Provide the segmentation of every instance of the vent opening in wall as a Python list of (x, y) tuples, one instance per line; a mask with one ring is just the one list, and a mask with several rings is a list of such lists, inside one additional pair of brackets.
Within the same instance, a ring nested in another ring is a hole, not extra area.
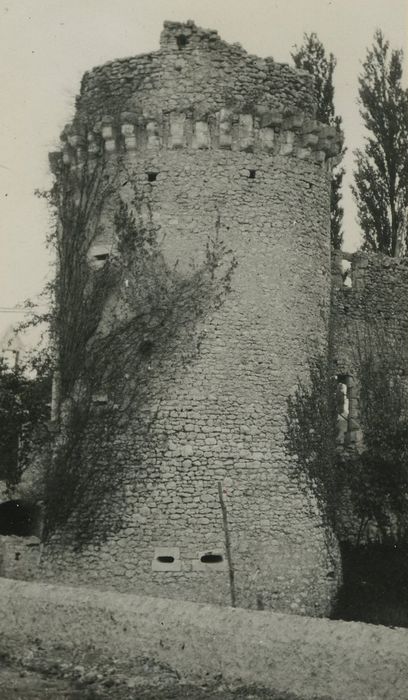
[(148, 171), (147, 174), (147, 178), (148, 182), (154, 182), (157, 180), (158, 172), (154, 171)]
[(152, 563), (152, 571), (161, 572), (176, 572), (181, 571), (180, 550), (176, 547), (157, 547), (154, 552), (154, 557)]
[(189, 41), (188, 37), (186, 35), (182, 34), (181, 34), (176, 37), (176, 39), (178, 48), (181, 49), (185, 48), (188, 45)]
[(223, 556), (220, 554), (207, 553), (207, 554), (202, 555), (200, 559), (201, 562), (207, 564), (212, 564), (221, 563), (223, 560)]
[(248, 174), (249, 179), (255, 179), (256, 177), (256, 170), (252, 169), (249, 170), (249, 176)]
[(109, 254), (107, 253), (100, 253), (102, 254), (97, 254), (93, 256), (95, 260), (100, 261), (105, 261), (109, 259)]
[(172, 556), (162, 555), (157, 557), (157, 561), (161, 562), (162, 563), (173, 563), (175, 560), (176, 559)]
[(227, 563), (221, 548), (210, 551), (208, 550), (199, 552), (197, 559), (193, 561), (193, 571), (200, 572), (225, 572), (227, 569)]

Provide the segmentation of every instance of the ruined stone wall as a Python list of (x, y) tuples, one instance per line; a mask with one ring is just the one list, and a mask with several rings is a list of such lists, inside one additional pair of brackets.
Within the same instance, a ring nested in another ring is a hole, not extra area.
[[(397, 375), (408, 391), (408, 311), (407, 307), (408, 291), (408, 258), (395, 259), (381, 254), (359, 252), (352, 254), (334, 252), (332, 259), (333, 292), (332, 299), (333, 358), (335, 373), (348, 384), (349, 415), (343, 427), (340, 448), (344, 449), (347, 460), (364, 445), (364, 436), (360, 426), (360, 388), (359, 369), (361, 361), (368, 356), (378, 356), (389, 365), (390, 378)], [(379, 538), (375, 523), (371, 523), (360, 533), (361, 522), (352, 511), (347, 494), (345, 492), (339, 532), (341, 538), (353, 542)], [(348, 271), (345, 285), (343, 277), (346, 267)]]
[[(404, 372), (408, 371), (407, 356), (399, 351), (407, 347), (408, 333), (408, 313), (407, 309), (408, 287), (408, 265), (407, 258), (391, 258), (387, 255), (359, 252), (351, 254), (335, 252), (332, 259), (333, 295), (332, 316), (333, 320), (335, 361), (339, 374), (356, 374), (360, 354), (364, 352), (365, 347), (384, 353), (391, 349), (390, 365), (400, 364), (394, 369)], [(347, 285), (343, 282), (341, 274), (342, 261), (346, 261), (350, 269)]]
[[(113, 90), (106, 96), (110, 111), (88, 136), (88, 148), (96, 157), (101, 137), (107, 157), (120, 159), (133, 186), (142, 191), (163, 238), (163, 251), (168, 261), (200, 260), (219, 217), (219, 236), (237, 259), (231, 290), (223, 305), (204, 319), (200, 352), (188, 366), (157, 375), (161, 385), (160, 403), (141, 465), (128, 462), (125, 495), (118, 505), (126, 514), (126, 527), (101, 546), (87, 548), (79, 555), (54, 545), (45, 549), (42, 577), (107, 586), (121, 590), (227, 604), (231, 601), (225, 526), (218, 491), (220, 483), (226, 507), (237, 604), (246, 607), (265, 607), (311, 614), (326, 614), (339, 580), (338, 552), (324, 529), (314, 499), (305, 496), (291, 476), (283, 442), (287, 396), (294, 390), (298, 376), (307, 376), (307, 360), (327, 345), (330, 293), (329, 210), (330, 160), (340, 148), (335, 131), (311, 120), (310, 79), (294, 70), (271, 65), (265, 76), (252, 57), (189, 25), (166, 25), (161, 52), (101, 69)], [(102, 112), (98, 70), (84, 80), (77, 120), (65, 133), (64, 163), (73, 168), (81, 157), (80, 123)], [(158, 75), (174, 77), (156, 83), (142, 68), (149, 86), (139, 87), (109, 71), (127, 71), (136, 78), (138, 62), (156, 64)], [(122, 112), (118, 123), (113, 105), (124, 106), (115, 91), (127, 90), (126, 109), (137, 106), (138, 112)], [(119, 438), (128, 451), (134, 437), (134, 425)], [(197, 104), (200, 94), (207, 105), (205, 113), (189, 112), (187, 107)], [(259, 96), (265, 105), (251, 113), (242, 107)], [(176, 36), (188, 36), (192, 42), (179, 49)], [(225, 104), (224, 83), (233, 94)], [(125, 202), (128, 196), (125, 186), (121, 195)], [(151, 172), (158, 174), (153, 182), (148, 179)]]
[(292, 68), (285, 64), (275, 63), (272, 58), (263, 59), (250, 55), (238, 44), (230, 45), (220, 39), (216, 31), (208, 31), (195, 26), (193, 22), (184, 24), (165, 22), (160, 41), (160, 51), (129, 58), (112, 61), (94, 69), (84, 75), (78, 100), (77, 120), (94, 122), (105, 115), (118, 116), (121, 112), (130, 111), (144, 117), (149, 116), (154, 119), (157, 113), (174, 111), (190, 111), (197, 117), (206, 117), (224, 105), (235, 104), (253, 109), (258, 103), (279, 110), (286, 109), (306, 112), (309, 117), (315, 117), (314, 87), (310, 74)]

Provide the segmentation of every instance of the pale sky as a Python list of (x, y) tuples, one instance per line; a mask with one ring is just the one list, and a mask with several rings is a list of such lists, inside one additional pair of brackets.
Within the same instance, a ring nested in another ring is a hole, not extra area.
[(381, 28), (394, 48), (404, 48), (408, 55), (408, 0), (8, 0), (0, 0), (0, 82), (1, 86), (0, 135), (0, 332), (11, 317), (1, 311), (37, 294), (44, 284), (49, 262), (44, 243), (49, 224), (45, 203), (34, 196), (34, 190), (50, 187), (47, 153), (58, 148), (60, 131), (73, 115), (74, 102), (83, 73), (94, 66), (116, 58), (157, 50), (163, 20), (184, 21), (192, 18), (198, 26), (217, 29), (222, 38), (229, 42), (239, 42), (250, 53), (262, 56), (273, 56), (276, 61), (291, 63), (290, 50), (302, 41), (303, 32), (316, 31), (328, 52), (333, 52), (338, 61), (335, 77), (335, 99), (337, 112), (343, 116), (348, 153), (345, 160), (347, 176), (344, 194), (345, 216), (345, 250), (354, 250), (360, 244), (354, 206), (349, 192), (353, 163), (352, 151), (362, 142), (362, 129), (357, 106), (357, 79), (361, 61), (377, 27)]

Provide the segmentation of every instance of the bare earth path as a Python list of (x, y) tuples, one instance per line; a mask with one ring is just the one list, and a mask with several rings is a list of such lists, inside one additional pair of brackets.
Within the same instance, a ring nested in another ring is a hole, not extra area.
[[(55, 669), (29, 670), (21, 665), (2, 660), (0, 668), (0, 700), (178, 700), (303, 700), (297, 696), (277, 694), (272, 691), (259, 688), (230, 687), (220, 681), (207, 686), (187, 684), (167, 672), (157, 668), (152, 672), (126, 679), (121, 675), (109, 673), (105, 676), (99, 673), (91, 672), (75, 677), (80, 672), (72, 669), (64, 673)], [(315, 700), (327, 700), (323, 698)]]

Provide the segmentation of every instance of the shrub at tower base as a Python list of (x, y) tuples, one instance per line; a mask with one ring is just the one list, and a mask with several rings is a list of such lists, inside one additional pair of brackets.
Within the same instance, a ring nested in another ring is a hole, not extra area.
[(340, 580), (339, 553), (328, 522), (309, 484), (304, 490), (294, 478), (285, 444), (287, 395), (293, 394), (297, 379), (308, 381), (307, 363), (326, 351), (330, 302), (330, 174), (343, 142), (336, 129), (316, 122), (312, 76), (267, 59), (258, 59), (191, 23), (165, 23), (158, 52), (113, 62), (84, 74), (73, 123), (64, 129), (62, 151), (51, 156), (56, 178), (58, 273), (56, 286), (55, 333), (59, 370), (59, 431), (47, 480), (47, 537), (41, 569), (42, 578), (85, 583), (160, 596), (319, 615), (328, 613)]

